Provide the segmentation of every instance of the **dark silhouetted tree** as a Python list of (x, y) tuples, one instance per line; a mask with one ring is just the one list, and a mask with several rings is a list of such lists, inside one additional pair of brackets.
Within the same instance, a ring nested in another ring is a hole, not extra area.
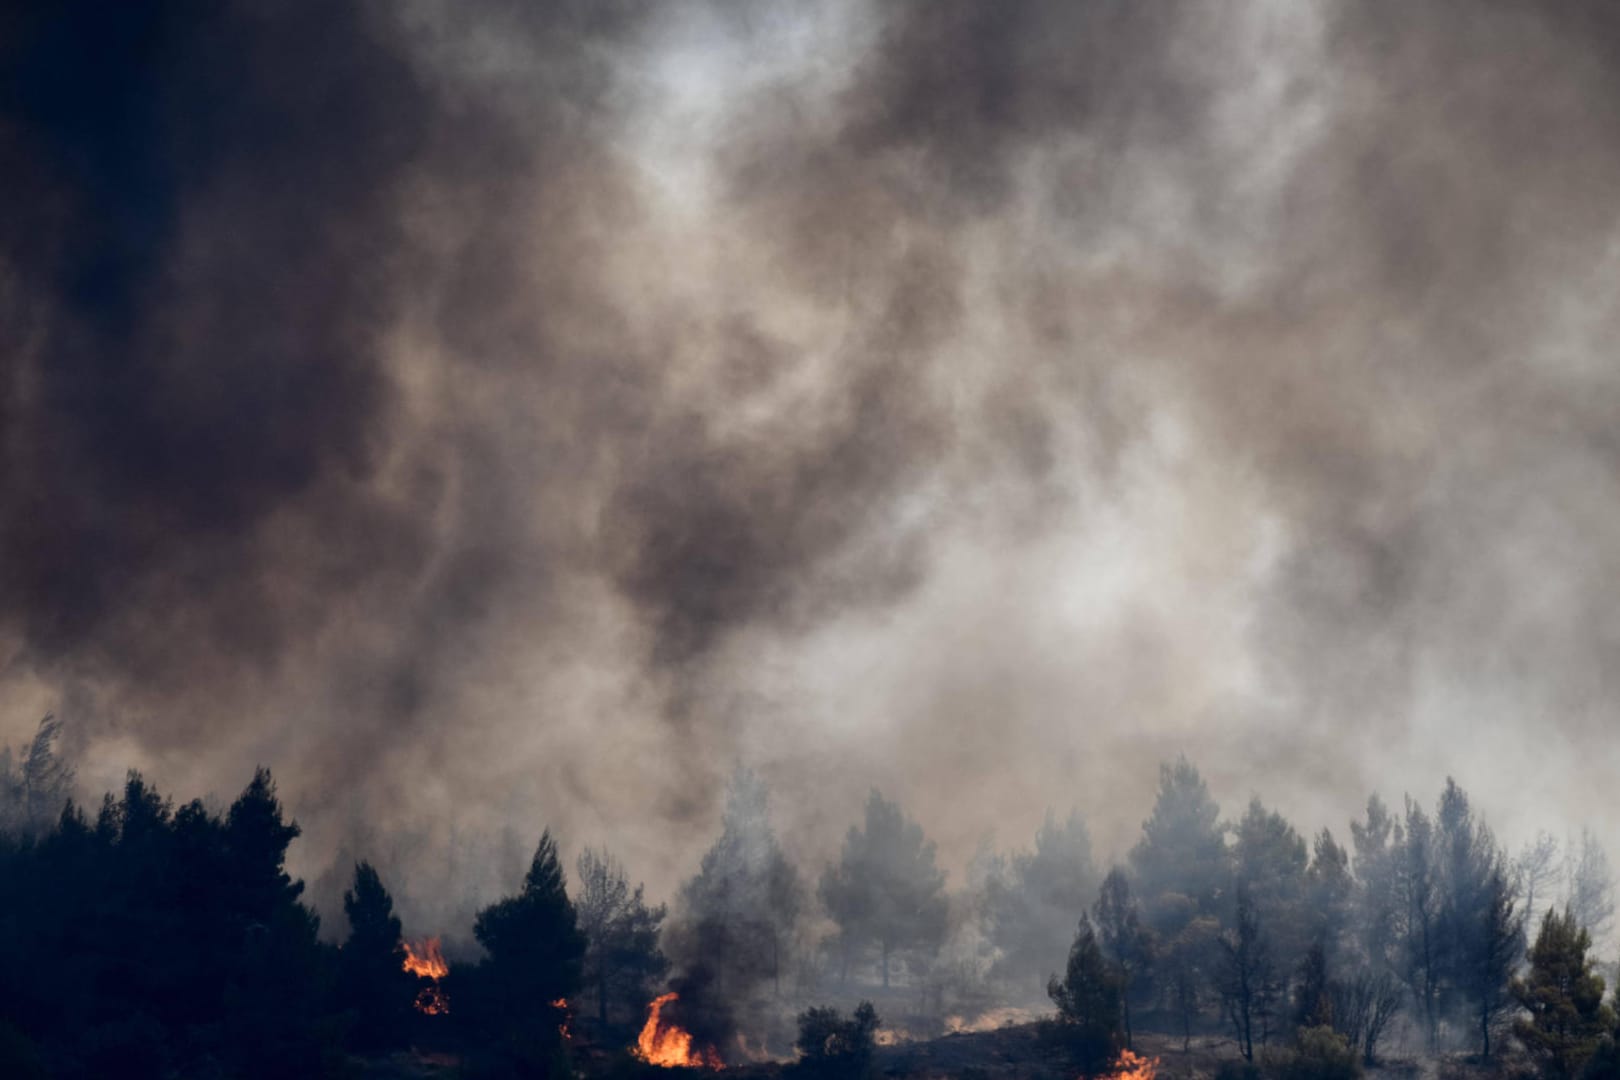
[(1212, 916), (1197, 916), (1190, 920), (1172, 937), (1159, 940), (1154, 959), (1153, 969), (1168, 1011), (1175, 1018), (1183, 1039), (1183, 1052), (1189, 1051), (1193, 1025), (1216, 988), (1216, 982), (1223, 958), (1219, 944), (1221, 930), (1218, 920)]
[(1219, 972), (1219, 988), (1224, 1013), (1231, 1024), (1241, 1053), (1246, 1060), (1253, 1061), (1256, 1042), (1264, 1046), (1268, 1040), (1281, 990), (1268, 939), (1257, 910), (1241, 886), (1237, 895), (1234, 924), (1221, 934), (1220, 943), (1223, 961)]
[(556, 1070), (565, 1013), (559, 1003), (579, 989), (586, 942), (577, 925), (575, 910), (567, 895), (565, 877), (554, 838), (544, 832), (519, 892), (477, 912), (473, 933), (488, 955), (473, 973), (453, 972), (448, 991), (452, 1014), (471, 1010), (474, 1024), (497, 1041), (495, 1047), (507, 1070), (525, 1075), (548, 1075)]
[(1432, 1052), (1437, 1043), (1442, 980), (1450, 962), (1443, 922), (1444, 890), (1434, 848), (1434, 830), (1431, 820), (1414, 800), (1407, 798), (1404, 837), (1396, 858), (1395, 880), (1398, 898), (1398, 969), (1417, 1006), (1417, 1016), (1423, 1026), (1427, 1045)]
[(362, 861), (355, 866), (353, 886), (343, 894), (343, 905), (351, 931), (340, 952), (339, 971), (340, 1001), (352, 1016), (351, 1045), (362, 1050), (383, 1050), (405, 1044), (418, 988), (416, 977), (404, 969), (405, 954), (399, 918), (395, 915), (392, 899), (372, 865)]
[(1442, 888), (1437, 932), (1442, 939), (1447, 989), (1458, 1008), (1473, 1018), (1483, 1057), (1490, 1058), (1492, 1031), (1513, 1006), (1508, 984), (1522, 949), (1522, 935), (1507, 864), (1489, 829), (1474, 816), (1466, 794), (1449, 776), (1439, 801), (1435, 822), (1435, 855)]
[(1311, 944), (1302, 963), (1294, 989), (1294, 1021), (1296, 1028), (1303, 1029), (1323, 1025), (1333, 1025), (1334, 1012), (1325, 947), (1318, 941)]
[(304, 884), (291, 878), (284, 868), (287, 846), (302, 833), (296, 822), (284, 822), (274, 780), (267, 768), (259, 767), (248, 786), (228, 810), (225, 823), (224, 840), (229, 864), (228, 879), (237, 894), (238, 910), (248, 919), (268, 924), (276, 912), (284, 911), (303, 894)]
[(1152, 955), (1149, 933), (1142, 924), (1137, 903), (1132, 895), (1127, 877), (1120, 867), (1111, 870), (1102, 883), (1093, 911), (1097, 935), (1102, 952), (1115, 966), (1119, 975), (1123, 1026), (1126, 1047), (1132, 1047), (1131, 997), (1134, 984), (1147, 967)]
[(1322, 947), (1324, 963), (1335, 968), (1342, 967), (1351, 948), (1356, 882), (1351, 871), (1349, 852), (1337, 843), (1330, 830), (1323, 828), (1314, 841), (1312, 858), (1306, 873), (1304, 923), (1308, 941)]
[(1234, 840), (1233, 851), (1235, 886), (1248, 900), (1258, 924), (1264, 928), (1268, 952), (1275, 971), (1280, 974), (1295, 970), (1302, 963), (1310, 938), (1310, 921), (1304, 904), (1308, 859), (1305, 841), (1279, 813), (1266, 809), (1258, 798), (1253, 798), (1233, 830)]
[(243, 943), (239, 966), (233, 972), (224, 996), (224, 1037), (247, 1075), (266, 1078), (319, 1073), (326, 1048), (314, 1037), (324, 1029), (318, 1019), (325, 1010), (332, 957), (317, 942), (319, 918), (299, 902), (305, 883), (292, 879), (285, 869), (287, 846), (301, 833), (297, 823), (285, 821), (270, 770), (262, 767), (227, 812), (222, 832), (225, 885)]
[(1123, 1032), (1121, 998), (1118, 972), (1103, 954), (1089, 916), (1082, 915), (1076, 937), (1070, 949), (1064, 979), (1052, 976), (1047, 990), (1058, 1011), (1052, 1031), (1069, 1054), (1083, 1076), (1096, 1078), (1108, 1070), (1120, 1049)]
[(852, 827), (846, 837), (839, 861), (826, 869), (821, 881), (820, 898), (839, 928), (843, 944), (855, 950), (874, 944), (879, 953), (882, 982), (887, 989), (890, 982), (890, 963), (893, 953), (915, 950), (931, 954), (942, 940), (946, 926), (944, 875), (935, 865), (935, 850), (918, 825), (906, 819), (897, 804), (887, 801), (874, 789), (867, 802), (864, 827)]
[(833, 1007), (813, 1007), (799, 1014), (796, 1047), (800, 1055), (798, 1070), (813, 1077), (860, 1078), (870, 1071), (879, 1019), (871, 1002), (861, 1001), (848, 1021)]
[(656, 982), (667, 974), (670, 964), (658, 947), (659, 932), (667, 911), (663, 905), (648, 907), (641, 884), (631, 888), (622, 865), (607, 852), (588, 849), (581, 853), (575, 865), (579, 880), (577, 907), (579, 927), (587, 942), (583, 966), (583, 984), (595, 1010), (598, 1023), (605, 1025), (610, 1021), (610, 1006), (615, 1006), (625, 1017), (638, 1020)]
[(334, 992), (337, 950), (316, 941), (317, 919), (298, 901), (301, 886), (284, 873), (288, 845), (298, 830), (284, 821), (270, 775), (261, 770), (223, 820), (195, 800), (176, 809), (137, 773), (130, 773), (119, 796), (107, 795), (92, 827), (71, 803), (35, 842), (0, 842), (0, 991), (5, 1018), (51, 1075), (76, 1080), (105, 1077), (219, 1076), (232, 1080), (321, 1075), (339, 1056), (340, 1015)]

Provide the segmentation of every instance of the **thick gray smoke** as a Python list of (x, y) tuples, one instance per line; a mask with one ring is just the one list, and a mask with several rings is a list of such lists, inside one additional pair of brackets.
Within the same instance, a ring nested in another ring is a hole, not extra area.
[(740, 762), (762, 772), (790, 851), (825, 857), (873, 784), (899, 799), (959, 868), (987, 828), (1021, 842), (1051, 805), (1084, 811), (1104, 852), (1124, 849), (1148, 808), (1158, 761), (1185, 750), (1232, 811), (1256, 790), (1307, 827), (1343, 824), (1369, 791), (1431, 793), (1452, 772), (1508, 838), (1586, 820), (1611, 832), (1620, 631), (1620, 367), (1610, 355), (1620, 327), (1620, 19), (1609, 4), (1072, 3), (421, 3), (164, 5), (164, 14), (30, 3), (0, 22), (0, 161), (10, 212), (0, 217), (0, 733), (18, 742), (48, 709), (66, 720), (88, 791), (138, 765), (164, 790), (229, 796), (266, 762), (304, 827), (303, 873), (362, 855), (382, 864), (419, 932), (510, 886), (545, 823), (573, 847), (604, 842), (666, 896), (716, 830), (724, 777)]

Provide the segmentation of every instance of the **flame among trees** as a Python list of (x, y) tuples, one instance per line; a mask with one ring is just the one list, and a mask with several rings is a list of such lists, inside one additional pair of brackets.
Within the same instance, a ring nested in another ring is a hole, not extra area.
[(1158, 1058), (1149, 1059), (1135, 1053), (1129, 1049), (1124, 1049), (1120, 1054), (1112, 1069), (1111, 1076), (1118, 1080), (1154, 1080), (1159, 1062)]
[(638, 1037), (635, 1054), (643, 1060), (651, 1064), (667, 1067), (701, 1067), (719, 1070), (725, 1065), (714, 1047), (694, 1046), (693, 1036), (664, 1015), (664, 1010), (679, 999), (677, 992), (667, 992), (655, 998), (648, 1006), (648, 1017)]
[(431, 980), (431, 985), (421, 987), (415, 999), (415, 1008), (425, 1015), (440, 1015), (448, 1012), (449, 1004), (440, 982), (449, 972), (449, 966), (442, 955), (440, 938), (434, 935), (413, 946), (410, 942), (403, 943), (404, 957), (402, 963), (403, 970), (420, 979)]
[[(640, 1010), (670, 966), (658, 952), (662, 915), (604, 851), (581, 855), (576, 908), (553, 839), (544, 834), (519, 892), (479, 912), (474, 930), (487, 955), (480, 963), (447, 963), (436, 939), (407, 944), (377, 870), (362, 862), (342, 903), (350, 934), (340, 949), (316, 941), (318, 922), (285, 869), (285, 851), (300, 830), (284, 818), (269, 773), (262, 769), (223, 816), (194, 801), (177, 809), (135, 773), (92, 821), (71, 805), (37, 840), (0, 840), (0, 910), (25, 917), (0, 921), (0, 945), (13, 961), (0, 971), (0, 992), (23, 1038), (94, 1073), (87, 1056), (112, 1043), (101, 1016), (149, 1015), (148, 1053), (125, 1046), (97, 1069), (138, 1076), (137, 1057), (184, 1071), (209, 1060), (232, 1076), (311, 1074), (336, 1040), (359, 1052), (403, 1046), (412, 1032), (450, 1026), (503, 1067), (550, 1069), (570, 1024), (602, 1029), (603, 1004), (628, 1018), (620, 1033), (650, 1060), (716, 1063), (739, 1029), (724, 1007), (746, 999), (766, 1004), (784, 965), (809, 951), (798, 920), (808, 898), (771, 828), (763, 784), (746, 772), (733, 779), (720, 836), (683, 890), (669, 937), (687, 966), (712, 961), (708, 982), (676, 982), (681, 998), (658, 994), (643, 1025)], [(1164, 766), (1155, 807), (1127, 864), (1109, 871), (1054, 992), (1060, 1032), (1078, 1045), (1088, 1074), (1138, 1073), (1129, 1038), (1133, 1003), (1176, 1015), (1182, 1030), (1219, 1018), (1247, 1057), (1266, 1047), (1327, 1063), (1372, 1059), (1395, 1016), (1404, 1009), (1422, 1034), (1445, 1031), (1453, 1043), (1493, 1053), (1511, 1026), (1554, 1076), (1612, 1045), (1614, 1023), (1588, 961), (1582, 921), (1611, 915), (1605, 864), (1589, 835), (1570, 859), (1569, 912), (1544, 923), (1525, 979), (1510, 980), (1522, 961), (1522, 903), (1547, 900), (1556, 850), (1544, 839), (1511, 864), (1460, 788), (1448, 781), (1432, 810), (1408, 798), (1398, 813), (1374, 797), (1342, 847), (1326, 829), (1308, 842), (1279, 814), (1254, 799), (1238, 819), (1225, 822), (1196, 769), (1184, 761)], [(864, 945), (880, 978), (884, 908), (910, 910), (925, 929), (943, 889), (922, 831), (876, 792), (821, 892), (840, 920), (837, 944)], [(1000, 878), (1004, 903), (966, 908), (953, 930), (983, 916), (991, 943), (1034, 940), (1049, 921), (1034, 901), (1050, 884), (1092, 877), (1082, 829), (1048, 822), (1018, 872)], [(889, 942), (911, 989), (937, 941), (902, 929)], [(53, 729), (41, 734), (30, 775), (48, 778)], [(68, 955), (51, 942), (80, 941)]]

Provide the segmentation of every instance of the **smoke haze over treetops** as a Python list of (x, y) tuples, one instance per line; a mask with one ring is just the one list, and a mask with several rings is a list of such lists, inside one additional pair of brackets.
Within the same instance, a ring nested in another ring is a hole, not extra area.
[(420, 905), (494, 896), (529, 850), (545, 822), (571, 846), (607, 841), (662, 894), (689, 869), (714, 828), (725, 775), (740, 762), (762, 771), (790, 850), (827, 856), (873, 784), (901, 800), (958, 867), (992, 821), (1002, 842), (1023, 842), (1047, 805), (1082, 809), (1106, 851), (1128, 844), (1149, 805), (1157, 761), (1185, 750), (1231, 811), (1255, 789), (1307, 824), (1343, 825), (1369, 791), (1420, 793), (1451, 772), (1505, 835), (1587, 821), (1610, 830), (1620, 708), (1620, 362), (1620, 13), (1607, 4), (1039, 3), (195, 3), (151, 6), (21, 3), (0, 18), (0, 725), (14, 743), (49, 709), (65, 716), (89, 793), (139, 766), (163, 789), (233, 793), (265, 762), (303, 826), (306, 875), (351, 851), (400, 869)]

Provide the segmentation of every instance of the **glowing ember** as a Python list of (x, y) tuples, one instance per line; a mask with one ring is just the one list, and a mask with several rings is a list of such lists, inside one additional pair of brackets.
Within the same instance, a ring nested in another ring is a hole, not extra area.
[(571, 1040), (572, 1036), (570, 1027), (571, 1017), (571, 1011), (567, 998), (559, 998), (551, 1003), (553, 1008), (557, 1009), (563, 1014), (558, 1026), (559, 1033), (566, 1040)]
[(1148, 1059), (1134, 1053), (1129, 1048), (1121, 1051), (1119, 1058), (1111, 1075), (1114, 1080), (1154, 1080), (1159, 1059)]
[(438, 982), (447, 974), (449, 969), (440, 949), (440, 939), (435, 935), (414, 946), (409, 942), (404, 942), (405, 958), (403, 965), (404, 970), (421, 978), (432, 979), (432, 985), (422, 988), (418, 994), (415, 1003), (416, 1010), (429, 1015), (439, 1015), (448, 1012), (448, 1000)]
[(636, 1055), (648, 1063), (666, 1067), (703, 1067), (720, 1070), (724, 1065), (715, 1049), (711, 1047), (694, 1050), (692, 1036), (673, 1022), (662, 1018), (663, 1008), (678, 998), (677, 992), (670, 992), (656, 998), (649, 1006), (649, 1015), (638, 1039)]

